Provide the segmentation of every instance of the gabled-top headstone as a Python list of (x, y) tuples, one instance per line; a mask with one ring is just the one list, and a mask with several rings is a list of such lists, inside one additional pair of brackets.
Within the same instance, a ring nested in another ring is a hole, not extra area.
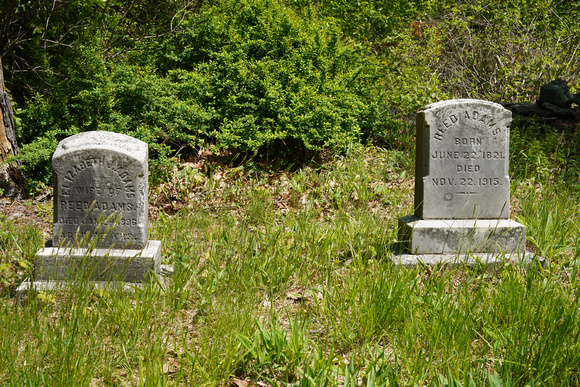
[[(100, 238), (98, 247), (124, 249), (122, 248), (140, 249), (146, 246), (148, 239), (148, 147), (146, 143), (129, 136), (117, 133), (102, 131), (81, 133), (67, 138), (60, 142), (53, 156), (52, 163), (55, 175), (54, 188), (54, 219), (53, 246), (61, 245), (89, 233), (91, 237), (96, 236)], [(107, 223), (102, 221), (111, 215), (115, 215)], [(110, 230), (106, 229), (115, 224)]]
[(417, 114), (417, 132), (415, 206), (415, 216), (424, 219), (507, 219), (510, 213), (509, 150), (509, 128), (512, 113), (498, 104), (479, 100), (462, 99), (439, 102), (429, 105)]

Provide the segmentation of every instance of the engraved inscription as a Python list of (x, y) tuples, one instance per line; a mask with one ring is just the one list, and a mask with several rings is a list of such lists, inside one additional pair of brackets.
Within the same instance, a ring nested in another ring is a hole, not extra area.
[(59, 217), (58, 219), (58, 223), (63, 224), (72, 225), (76, 225), (80, 224), (79, 219), (78, 217)]
[(455, 138), (454, 140), (454, 144), (457, 145), (481, 145), (481, 138)]
[(56, 177), (53, 239), (54, 243), (73, 242), (79, 236), (97, 236), (98, 246), (105, 248), (143, 248), (148, 240), (147, 200), (147, 145), (143, 142), (125, 135), (103, 131), (81, 133), (67, 138), (60, 142), (54, 154), (52, 162)]
[[(71, 187), (75, 190), (74, 194), (92, 194), (101, 195), (103, 192), (112, 195), (116, 195), (123, 191), (126, 198), (131, 199), (136, 197), (136, 188), (135, 183), (127, 171), (123, 169), (123, 165), (128, 161), (125, 159), (114, 157), (110, 160), (106, 160), (104, 156), (99, 157), (89, 157), (78, 162), (63, 174), (63, 183), (61, 186), (61, 194), (64, 196), (71, 196)], [(87, 168), (106, 168), (117, 174), (123, 184), (123, 187), (100, 187), (77, 185), (74, 183), (79, 175)]]
[[(108, 233), (107, 237), (113, 240), (117, 241), (121, 240), (125, 242), (129, 242), (133, 240), (135, 236), (131, 233), (125, 233), (121, 232), (117, 233), (113, 232), (109, 234)], [(63, 238), (70, 240), (75, 240), (76, 234), (76, 232), (68, 231), (66, 231), (59, 234), (60, 237)]]
[(435, 186), (439, 187), (450, 186), (502, 186), (500, 179), (496, 177), (481, 177), (477, 178), (469, 177), (465, 178), (463, 177), (458, 179), (451, 177), (441, 177), (437, 178), (431, 178), (431, 183)]
[(452, 100), (435, 103), (420, 111), (418, 117), (417, 158), (416, 171), (418, 179), (416, 184), (415, 203), (415, 214), (426, 219), (506, 218), (509, 214), (509, 181), (507, 164), (509, 145), (509, 126), (511, 114), (500, 105), (491, 102), (475, 100)]
[(468, 160), (472, 159), (505, 160), (505, 153), (501, 151), (486, 151), (480, 150), (478, 151), (435, 151), (431, 153), (431, 158), (434, 159), (450, 160), (453, 159), (463, 159)]
[[(467, 110), (458, 116), (463, 118), (463, 120), (477, 123), (484, 126), (490, 132), (493, 137), (501, 133), (501, 129), (497, 125), (493, 118), (487, 114), (483, 114), (476, 110), (471, 111)], [(434, 139), (440, 142), (443, 140), (445, 134), (449, 129), (462, 121), (457, 115), (451, 114), (440, 123), (433, 135)], [(455, 138), (460, 141), (466, 140), (468, 141), (477, 140), (476, 138)], [(478, 144), (473, 144), (469, 143), (469, 145), (476, 145)], [(481, 144), (481, 139), (479, 139), (479, 140)]]
[(479, 172), (481, 169), (482, 168), (478, 165), (464, 165), (458, 164), (457, 167), (457, 172), (460, 173), (470, 173)]
[(82, 210), (86, 211), (90, 208), (99, 211), (124, 212), (132, 212), (137, 210), (137, 206), (133, 203), (111, 202), (100, 202), (96, 201), (92, 202), (84, 201), (64, 201), (64, 200), (60, 202), (60, 208), (64, 210)]
[(460, 152), (456, 151), (436, 151), (431, 154), (432, 159), (459, 159), (460, 157)]
[[(61, 224), (76, 225), (84, 224), (89, 225), (96, 225), (99, 223), (99, 219), (95, 218), (88, 218), (84, 219), (72, 216), (67, 217), (59, 217), (57, 222)], [(124, 226), (138, 226), (137, 219), (122, 218), (118, 222), (119, 225)], [(100, 222), (105, 226), (111, 225), (111, 223), (105, 220)]]

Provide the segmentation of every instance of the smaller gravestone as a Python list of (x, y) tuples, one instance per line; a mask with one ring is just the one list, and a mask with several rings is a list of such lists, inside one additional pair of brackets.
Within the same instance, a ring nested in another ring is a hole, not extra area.
[(83, 133), (67, 138), (60, 142), (52, 158), (53, 169), (55, 174), (54, 187), (54, 218), (53, 245), (69, 244), (86, 235), (91, 238), (96, 237), (100, 247), (129, 248), (144, 248), (148, 239), (148, 148), (146, 143), (126, 135), (110, 132), (98, 131)]
[(487, 262), (498, 254), (516, 255), (525, 253), (525, 226), (509, 219), (510, 209), (509, 152), (509, 128), (511, 121), (511, 113), (498, 104), (480, 100), (463, 99), (439, 102), (426, 107), (417, 114), (415, 201), (415, 214), (399, 219), (399, 241), (410, 255), (400, 255), (401, 261), (414, 262), (418, 260), (425, 262), (439, 262), (475, 254)]
[(67, 138), (59, 143), (52, 160), (55, 177), (54, 184), (54, 226), (52, 246), (41, 249), (35, 256), (35, 281), (72, 280), (80, 275), (93, 281), (103, 281), (118, 280), (126, 282), (142, 282), (147, 280), (152, 273), (159, 274), (161, 245), (159, 241), (148, 240), (148, 148), (146, 143), (126, 135), (103, 131), (81, 133)]

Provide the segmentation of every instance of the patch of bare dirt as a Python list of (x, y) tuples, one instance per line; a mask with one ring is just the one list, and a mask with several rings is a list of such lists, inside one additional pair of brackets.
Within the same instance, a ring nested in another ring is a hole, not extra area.
[(50, 235), (52, 231), (52, 213), (53, 203), (52, 198), (47, 195), (40, 195), (32, 199), (21, 200), (3, 197), (0, 197), (0, 212), (3, 216), (4, 220), (11, 220), (16, 223), (22, 225), (29, 225), (42, 230), (43, 234)]

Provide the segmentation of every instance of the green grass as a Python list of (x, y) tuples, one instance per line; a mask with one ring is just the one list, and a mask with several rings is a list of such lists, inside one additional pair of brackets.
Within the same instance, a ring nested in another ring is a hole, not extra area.
[(271, 385), (298, 386), (383, 386), (407, 385), (484, 386), (579, 385), (580, 368), (579, 275), (578, 219), (580, 208), (574, 189), (536, 178), (514, 179), (512, 193), (514, 204), (513, 216), (528, 226), (528, 247), (545, 255), (549, 262), (545, 268), (533, 265), (526, 270), (510, 264), (494, 269), (440, 266), (400, 269), (386, 259), (386, 246), (396, 239), (396, 218), (412, 212), (413, 162), (403, 153), (372, 148), (351, 150), (350, 154), (294, 171), (269, 170), (266, 165), (249, 162), (235, 168), (207, 162), (185, 163), (173, 172), (174, 180), (152, 190), (151, 201), (155, 209), (151, 222), (151, 238), (162, 240), (164, 262), (176, 266), (166, 290), (153, 283), (131, 294), (118, 289), (103, 291), (80, 285), (63, 294), (31, 293), (22, 305), (10, 296), (16, 282), (26, 274), (34, 253), (43, 242), (41, 232), (0, 217), (0, 265), (10, 264), (12, 275), (4, 278), (0, 317), (0, 377), (4, 385), (185, 385), (202, 386)]

